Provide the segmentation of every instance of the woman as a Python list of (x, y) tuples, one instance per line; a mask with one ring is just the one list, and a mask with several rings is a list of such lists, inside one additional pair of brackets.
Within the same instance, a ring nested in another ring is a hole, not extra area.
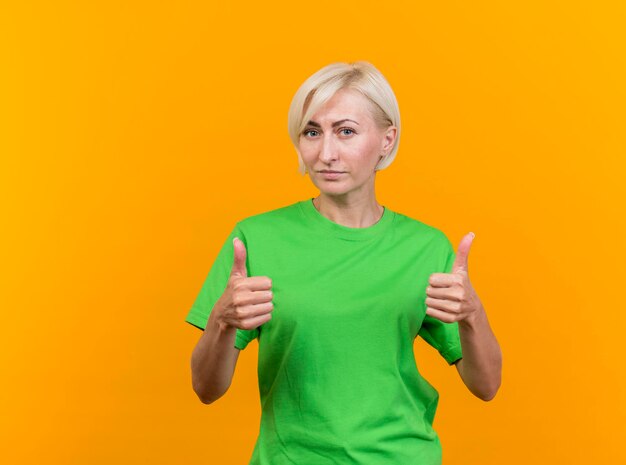
[(192, 354), (193, 389), (204, 403), (212, 403), (228, 391), (240, 351), (256, 338), (259, 344), (258, 373), (262, 414), (259, 435), (249, 464), (293, 465), (352, 464), (441, 464), (441, 443), (432, 427), (439, 396), (437, 390), (421, 376), (414, 357), (413, 342), (418, 335), (435, 348), (450, 365), (454, 364), (467, 387), (482, 400), (491, 400), (500, 386), (501, 353), (482, 306), (467, 277), (467, 256), (473, 235), (462, 239), (458, 255), (443, 232), (378, 204), (375, 193), (376, 172), (389, 166), (397, 153), (400, 131), (399, 111), (393, 91), (379, 71), (368, 62), (334, 63), (313, 74), (294, 95), (289, 114), (289, 133), (297, 151), (302, 175), (308, 172), (320, 195), (244, 219), (234, 225), (185, 321), (205, 330)]

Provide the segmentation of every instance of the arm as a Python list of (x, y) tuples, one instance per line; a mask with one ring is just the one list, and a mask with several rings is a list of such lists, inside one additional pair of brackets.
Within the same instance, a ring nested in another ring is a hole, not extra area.
[(474, 312), (471, 316), (458, 322), (463, 355), (461, 359), (455, 363), (458, 372), (464, 383), (473, 394), (485, 401), (491, 400), (496, 394), (501, 384), (502, 356), (500, 347), (488, 322), (486, 313), (481, 305), (478, 311)]
[[(201, 401), (206, 404), (210, 404), (224, 395), (230, 386), (234, 373), (240, 350), (234, 346), (237, 327), (223, 324), (218, 318), (221, 312), (217, 311), (211, 311), (207, 324), (201, 337), (193, 351), (191, 362), (193, 388)], [(215, 305), (221, 305), (220, 300)]]
[(454, 256), (453, 264), (444, 266), (448, 273), (431, 273), (426, 294), (427, 314), (447, 323), (458, 322), (458, 329), (462, 352), (462, 358), (456, 362), (456, 368), (464, 383), (473, 394), (485, 401), (491, 400), (496, 394), (501, 384), (502, 356), (500, 347), (488, 323), (487, 316), (481, 301), (469, 280), (468, 269), (468, 255), (475, 233), (469, 233), (462, 239), (456, 255), (450, 246), (448, 257), (448, 264)]

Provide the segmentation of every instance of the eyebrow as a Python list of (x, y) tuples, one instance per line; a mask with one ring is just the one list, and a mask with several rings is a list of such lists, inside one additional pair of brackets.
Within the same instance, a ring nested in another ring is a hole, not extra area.
[[(350, 119), (342, 119), (331, 124), (333, 128), (347, 121), (349, 121), (358, 125), (360, 124), (355, 121)], [(321, 128), (320, 124), (314, 121), (310, 120), (307, 124), (309, 126), (320, 128)]]

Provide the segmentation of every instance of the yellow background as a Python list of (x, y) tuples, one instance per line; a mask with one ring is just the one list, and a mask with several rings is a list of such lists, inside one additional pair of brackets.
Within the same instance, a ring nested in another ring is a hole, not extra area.
[(334, 61), (370, 60), (388, 78), (399, 100), (403, 129), (397, 160), (377, 177), (378, 200), (385, 206), (442, 229), (455, 244), (469, 231), (477, 233), (469, 257), (470, 276), (504, 352), (503, 385), (494, 400), (484, 403), (469, 392), (454, 369), (420, 338), (414, 346), (421, 370), (442, 395), (434, 425), (443, 443), (444, 464), (617, 463), (626, 461), (624, 338), (625, 136), (625, 8), (623, 2), (269, 2), (58, 2), (5, 2), (0, 11), (1, 76), (0, 187), (2, 205), (1, 280), (2, 334), (1, 459), (3, 463), (124, 464), (246, 464), (255, 442), (260, 414), (256, 376), (257, 341), (241, 353), (231, 389), (215, 405), (202, 405), (191, 389), (190, 354), (201, 332), (183, 321), (226, 235), (237, 220), (317, 195), (309, 178), (298, 175), (296, 154), (287, 135), (287, 110), (295, 90), (313, 72)]

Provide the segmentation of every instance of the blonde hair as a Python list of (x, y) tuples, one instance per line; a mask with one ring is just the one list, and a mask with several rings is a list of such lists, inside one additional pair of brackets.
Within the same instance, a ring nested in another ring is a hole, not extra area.
[(303, 175), (307, 172), (298, 147), (301, 134), (312, 115), (341, 89), (348, 88), (356, 90), (365, 96), (370, 103), (370, 112), (377, 125), (382, 129), (386, 128), (392, 125), (398, 129), (393, 149), (376, 165), (376, 170), (382, 170), (389, 166), (394, 159), (398, 149), (400, 134), (400, 117), (398, 105), (395, 95), (386, 79), (371, 63), (364, 61), (357, 61), (350, 63), (337, 62), (326, 66), (309, 77), (300, 87), (295, 94), (290, 105), (288, 117), (288, 132), (298, 154), (299, 172)]

